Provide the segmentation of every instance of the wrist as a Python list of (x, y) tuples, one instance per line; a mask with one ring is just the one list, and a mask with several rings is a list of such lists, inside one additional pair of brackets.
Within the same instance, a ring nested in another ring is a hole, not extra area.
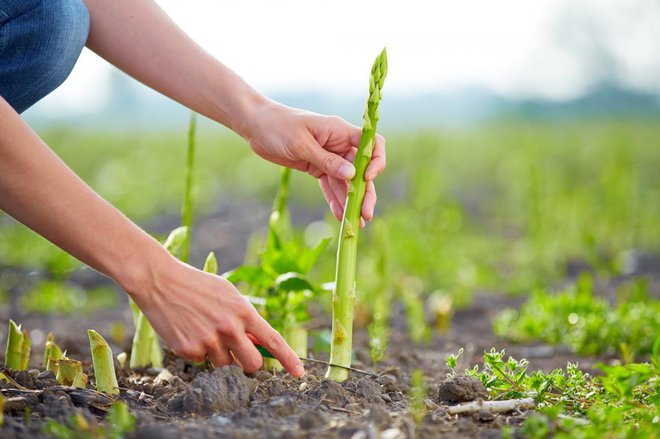
[(108, 273), (128, 295), (137, 303), (142, 305), (148, 300), (156, 289), (162, 274), (172, 270), (177, 260), (159, 243), (154, 239), (147, 235), (146, 240), (137, 245), (135, 250), (128, 252), (122, 259), (115, 269)]

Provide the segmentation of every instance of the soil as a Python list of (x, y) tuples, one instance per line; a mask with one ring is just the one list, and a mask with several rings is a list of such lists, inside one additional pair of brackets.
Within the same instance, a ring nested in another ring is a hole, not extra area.
[[(450, 414), (446, 410), (449, 405), (487, 397), (481, 384), (465, 377), (447, 379), (446, 357), (464, 347), (457, 371), (481, 362), (483, 351), (493, 347), (506, 350), (508, 355), (529, 360), (531, 370), (549, 370), (566, 366), (567, 361), (578, 362), (583, 370), (594, 372), (594, 364), (612, 360), (605, 357), (579, 357), (564, 347), (541, 344), (511, 345), (492, 334), (492, 318), (503, 309), (518, 306), (525, 299), (493, 294), (478, 294), (467, 308), (456, 311), (451, 328), (444, 334), (435, 333), (432, 342), (426, 345), (413, 344), (407, 335), (404, 311), (398, 308), (393, 310), (391, 339), (388, 358), (375, 367), (371, 364), (365, 328), (357, 328), (354, 335), (355, 367), (375, 372), (376, 377), (354, 373), (343, 384), (324, 379), (324, 366), (306, 363), (307, 374), (299, 380), (280, 372), (262, 371), (248, 375), (235, 366), (210, 370), (192, 365), (170, 354), (166, 356), (164, 371), (146, 370), (128, 372), (117, 367), (121, 397), (137, 417), (136, 429), (127, 437), (165, 439), (221, 437), (252, 438), (342, 438), (359, 439), (384, 438), (501, 438), (502, 427), (521, 425), (529, 412)], [(132, 328), (130, 312), (126, 310), (105, 310), (92, 316), (47, 316), (35, 314), (18, 315), (5, 309), (0, 315), (0, 327), (5, 328), (10, 315), (30, 330), (33, 343), (32, 370), (15, 373), (5, 371), (16, 383), (0, 382), (0, 389), (5, 399), (4, 425), (0, 430), (2, 438), (33, 438), (46, 437), (42, 430), (48, 418), (64, 424), (75, 414), (80, 414), (92, 425), (103, 423), (112, 399), (93, 390), (94, 381), (85, 329), (92, 327), (107, 335), (113, 323), (125, 324), (127, 335)], [(44, 372), (41, 364), (45, 334), (53, 330), (59, 345), (73, 358), (85, 359), (84, 370), (90, 377), (88, 389), (76, 389), (58, 385), (51, 372)], [(415, 369), (423, 370), (427, 388), (426, 414), (421, 422), (416, 423), (409, 407), (410, 376)], [(660, 282), (660, 263), (651, 263), (644, 271), (651, 279), (652, 290), (657, 293)], [(129, 348), (130, 340), (127, 336), (112, 343), (115, 354)], [(327, 354), (319, 353), (318, 358), (327, 360)]]

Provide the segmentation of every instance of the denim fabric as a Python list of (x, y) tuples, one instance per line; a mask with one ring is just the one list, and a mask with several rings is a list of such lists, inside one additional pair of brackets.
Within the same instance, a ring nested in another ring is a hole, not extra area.
[(0, 0), (0, 94), (17, 112), (21, 113), (59, 86), (69, 75), (78, 58), (87, 39), (89, 28), (89, 14), (82, 0)]

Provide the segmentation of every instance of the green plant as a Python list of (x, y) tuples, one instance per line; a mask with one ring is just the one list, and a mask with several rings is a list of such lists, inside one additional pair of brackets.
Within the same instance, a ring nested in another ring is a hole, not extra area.
[(633, 357), (651, 353), (655, 336), (660, 332), (660, 301), (648, 297), (644, 281), (633, 283), (634, 294), (622, 303), (613, 308), (605, 299), (594, 297), (591, 275), (582, 274), (574, 287), (557, 294), (551, 294), (544, 290), (536, 290), (527, 302), (521, 306), (520, 311), (506, 310), (498, 316), (494, 322), (493, 329), (496, 334), (516, 342), (525, 342), (538, 339), (554, 344), (562, 343), (567, 345), (580, 354), (622, 353), (631, 361)]
[[(369, 83), (369, 96), (364, 113), (362, 133), (356, 154), (355, 163), (356, 174), (350, 183), (338, 240), (337, 261), (333, 298), (332, 327), (332, 340), (330, 362), (350, 368), (351, 362), (353, 318), (356, 284), (357, 246), (361, 217), (361, 213), (366, 187), (364, 174), (371, 159), (374, 146), (379, 113), (378, 109), (382, 94), (382, 89), (387, 73), (387, 60), (386, 49), (382, 50), (373, 63)], [(336, 381), (345, 381), (348, 376), (348, 369), (329, 366), (325, 377)]]
[[(286, 168), (282, 170), (280, 184), (269, 220), (268, 234), (264, 249), (259, 253), (257, 265), (242, 265), (222, 276), (243, 288), (252, 302), (257, 305), (261, 313), (282, 335), (296, 353), (300, 356), (307, 356), (307, 331), (303, 325), (310, 318), (307, 305), (309, 299), (320, 293), (321, 289), (309, 280), (307, 276), (329, 243), (329, 238), (323, 239), (313, 247), (307, 246), (304, 242), (293, 235), (287, 205), (290, 175), (290, 170)], [(279, 367), (275, 361), (267, 360), (267, 366)]]
[[(476, 366), (465, 371), (466, 375), (478, 377), (486, 388), (491, 399), (510, 399), (530, 397), (536, 401), (540, 413), (531, 415), (520, 429), (520, 434), (525, 437), (542, 438), (550, 436), (564, 438), (599, 438), (603, 437), (620, 438), (653, 438), (658, 429), (658, 410), (660, 406), (660, 337), (656, 337), (650, 363), (635, 363), (624, 365), (597, 365), (603, 375), (594, 377), (580, 371), (577, 365), (569, 363), (566, 370), (556, 369), (547, 374), (541, 371), (528, 373), (528, 363), (525, 359), (519, 360), (512, 358), (504, 359), (504, 351), (491, 350), (485, 353), (483, 370)], [(455, 367), (457, 354), (446, 363)]]
[(112, 395), (119, 395), (119, 389), (117, 379), (115, 372), (112, 350), (104, 338), (96, 331), (91, 329), (87, 331), (90, 343), (90, 348), (92, 355), (96, 388), (100, 392)]
[(17, 325), (14, 321), (10, 319), (8, 327), (7, 341), (5, 355), (5, 367), (15, 370), (25, 370), (28, 368), (31, 344), (28, 332), (21, 329), (21, 325)]
[(427, 388), (423, 372), (419, 369), (415, 369), (411, 375), (410, 406), (410, 412), (417, 426), (419, 426), (421, 422), (427, 414), (427, 410), (425, 400), (427, 392)]

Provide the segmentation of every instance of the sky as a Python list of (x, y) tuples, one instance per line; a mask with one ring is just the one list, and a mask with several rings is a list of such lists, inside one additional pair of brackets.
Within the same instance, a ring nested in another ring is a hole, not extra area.
[[(543, 0), (387, 1), (336, 0), (331, 2), (304, 0), (252, 0), (248, 1), (206, 0), (157, 0), (162, 8), (203, 47), (267, 95), (311, 91), (335, 95), (363, 93), (372, 59), (386, 45), (389, 61), (388, 94), (412, 95), (478, 86), (510, 98), (528, 97), (561, 100), (578, 96), (600, 81), (614, 79), (623, 86), (642, 91), (660, 92), (660, 2), (656, 0)], [(86, 111), (102, 105), (109, 91), (107, 84), (113, 68), (86, 49), (69, 80), (37, 106), (37, 111)]]

